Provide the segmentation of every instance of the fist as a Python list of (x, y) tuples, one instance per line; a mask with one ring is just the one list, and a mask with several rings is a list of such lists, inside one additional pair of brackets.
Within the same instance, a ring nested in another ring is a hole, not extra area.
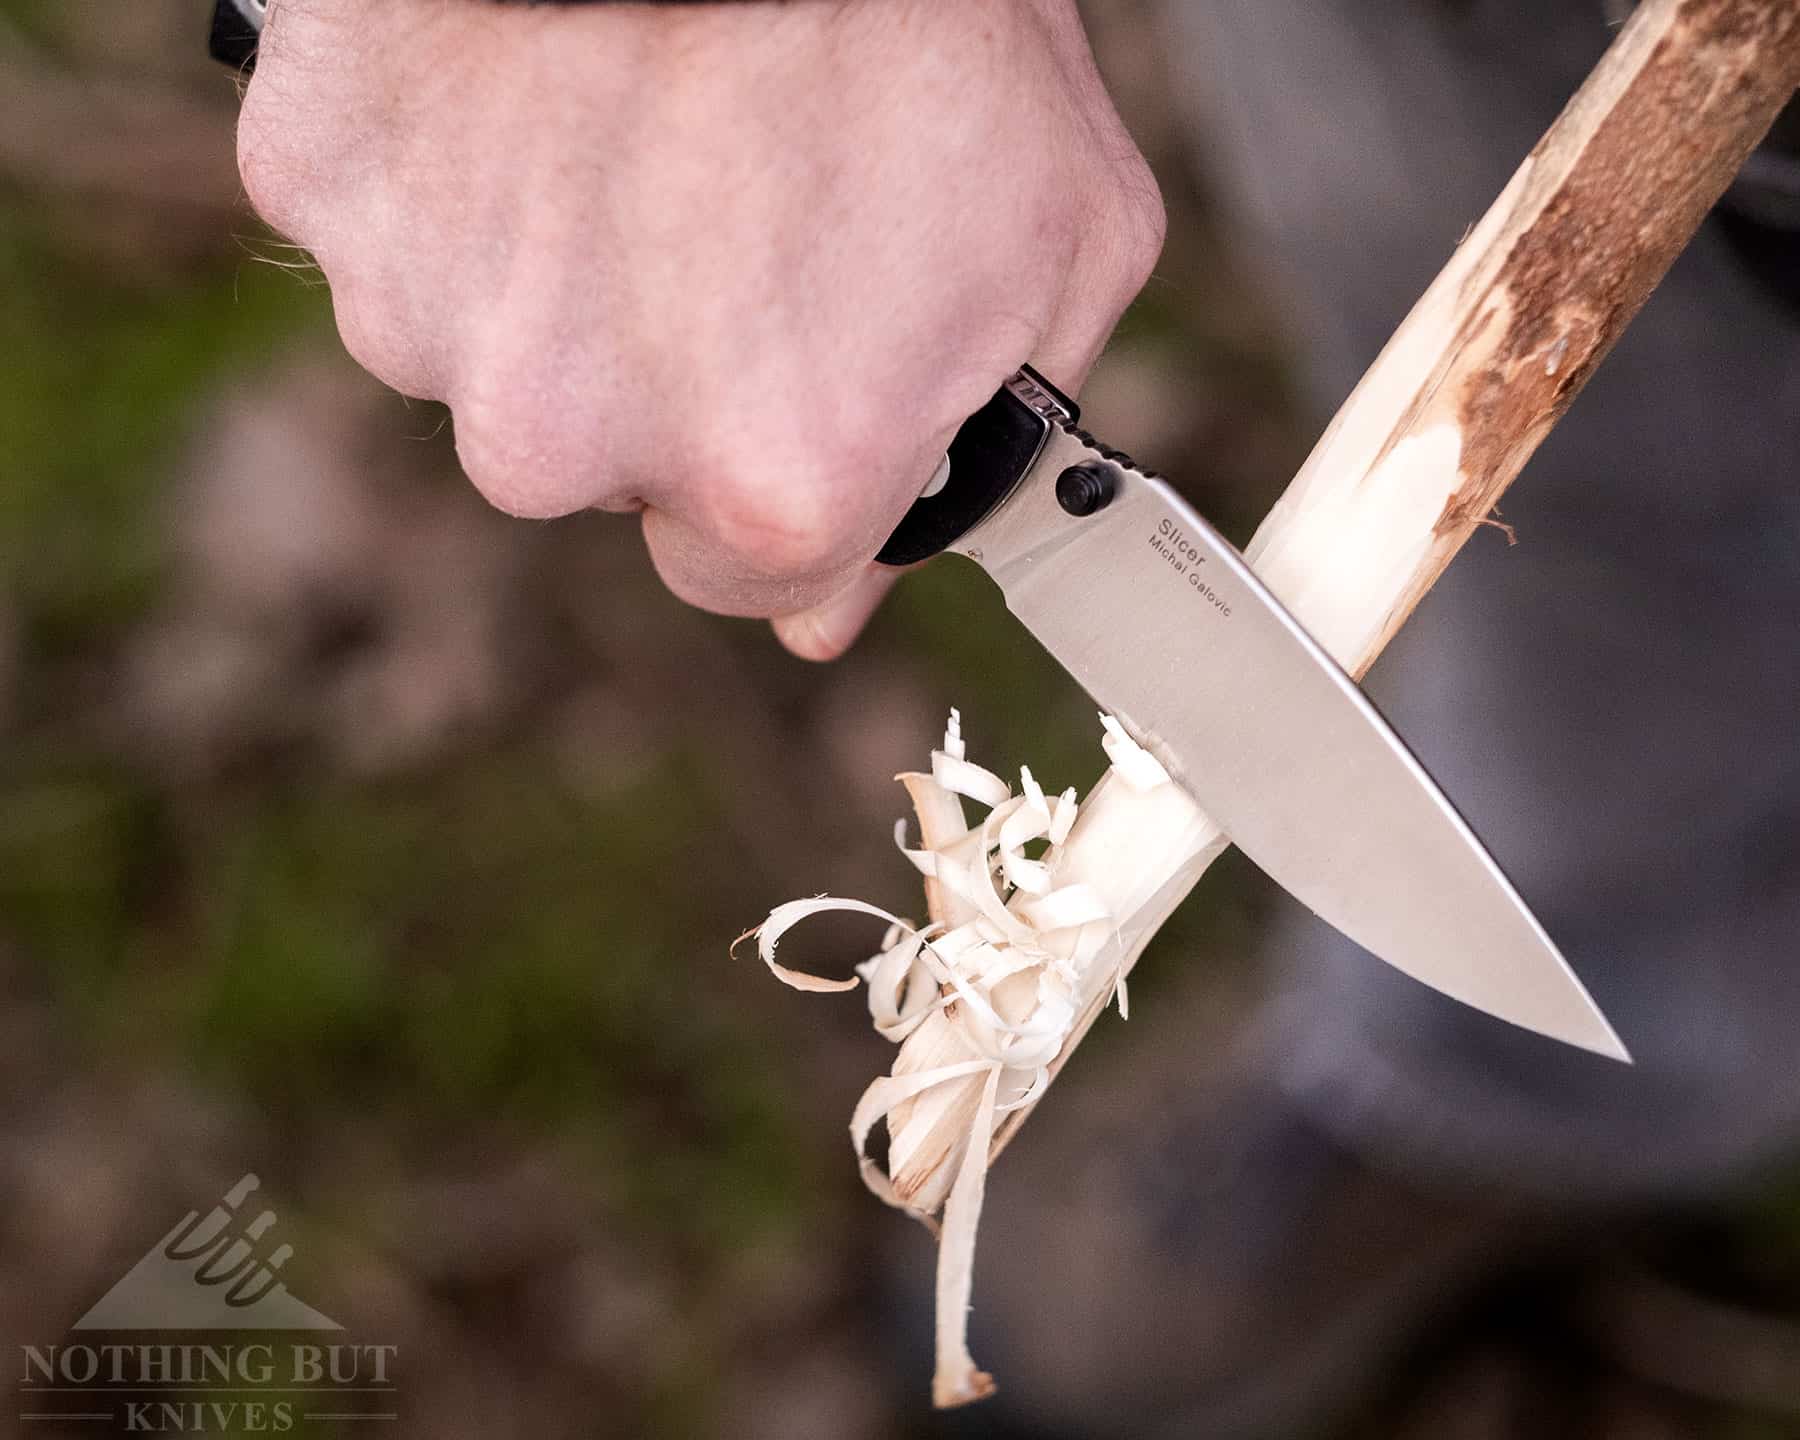
[(242, 113), (238, 158), (250, 200), (270, 222), (311, 251), (329, 280), (342, 341), (359, 363), (400, 392), (447, 402), (467, 476), (502, 511), (543, 520), (590, 507), (637, 515), (658, 574), (684, 600), (725, 614), (767, 616), (795, 652), (825, 659), (847, 646), (892, 577), (870, 560), (935, 469), (954, 432), (1022, 362), (1075, 390), (1160, 253), (1164, 214), (1154, 181), (1102, 88), (1071, 0), (806, 0), (793, 4), (514, 6), (479, 0), (397, 0), (372, 13), (363, 0), (276, 0)]

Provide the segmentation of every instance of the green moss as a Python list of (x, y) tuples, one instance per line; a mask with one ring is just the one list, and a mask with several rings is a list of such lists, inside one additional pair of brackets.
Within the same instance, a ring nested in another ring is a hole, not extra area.
[(327, 787), (264, 799), (243, 831), (211, 846), (193, 888), (207, 899), (185, 992), (174, 1008), (179, 1048), (271, 1109), (376, 1106), (412, 1134), (450, 1138), (472, 1118), (534, 1133), (588, 1134), (627, 1205), (655, 1224), (706, 1246), (731, 1246), (802, 1213), (803, 1149), (784, 1118), (782, 1080), (753, 1036), (696, 996), (705, 984), (693, 961), (719, 947), (717, 896), (697, 908), (689, 860), (696, 837), (718, 823), (691, 767), (676, 760), (600, 801), (570, 794), (528, 746), (394, 789)]
[(102, 765), (28, 753), (9, 756), (8, 773), (0, 784), (0, 916), (4, 916), (6, 933), (29, 955), (43, 959), (43, 977), (66, 1003), (84, 1008), (106, 994), (126, 948), (130, 921), (148, 881), (144, 858), (153, 852), (155, 813), (150, 797), (117, 772)]
[(302, 330), (324, 323), (326, 307), (287, 278), (254, 266), (157, 281), (134, 281), (69, 257), (29, 219), (23, 205), (0, 207), (0, 375), (0, 580), (22, 606), (30, 650), (60, 654), (91, 644), (95, 635), (138, 613), (149, 597), (161, 557), (152, 509), (165, 467), (186, 434), (194, 410), (230, 370), (259, 363)]

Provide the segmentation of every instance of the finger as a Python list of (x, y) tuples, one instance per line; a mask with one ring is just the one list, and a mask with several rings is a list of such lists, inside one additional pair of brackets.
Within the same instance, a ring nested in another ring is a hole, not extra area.
[(844, 589), (824, 603), (790, 615), (773, 618), (771, 624), (780, 643), (798, 658), (821, 662), (838, 659), (858, 637), (903, 570), (873, 562)]

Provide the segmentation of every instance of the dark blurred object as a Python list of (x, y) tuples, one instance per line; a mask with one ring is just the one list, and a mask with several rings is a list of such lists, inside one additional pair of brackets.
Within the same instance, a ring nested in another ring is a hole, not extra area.
[(266, 9), (266, 0), (216, 0), (210, 33), (209, 50), (214, 59), (240, 69), (247, 74), (254, 71), (255, 54)]
[(1800, 315), (1800, 101), (1795, 101), (1781, 114), (1764, 145), (1754, 153), (1717, 211), (1718, 223), (1752, 273), (1796, 313)]
[[(1565, 1202), (1702, 1188), (1788, 1153), (1800, 1138), (1800, 1069), (1791, 1062), (1800, 986), (1790, 958), (1800, 910), (1800, 761), (1787, 720), (1800, 710), (1800, 657), (1792, 637), (1800, 602), (1800, 497), (1778, 477), (1800, 446), (1800, 327), (1745, 278), (1715, 229), (1699, 236), (1508, 498), (1519, 545), (1473, 543), (1373, 674), (1371, 686), (1559, 939), (1640, 1062), (1634, 1070), (1593, 1064), (1431, 996), (1297, 919), (1286, 930), (1299, 1013), (1290, 1082), (1326, 1129), (1434, 1173), (1454, 1171), (1540, 1188)], [(1610, 40), (1593, 11), (1548, 0), (1447, 9), (1406, 0), (1194, 0), (1181, 6), (1199, 145), (1237, 187), (1287, 295), (1322, 410), (1345, 393)]]

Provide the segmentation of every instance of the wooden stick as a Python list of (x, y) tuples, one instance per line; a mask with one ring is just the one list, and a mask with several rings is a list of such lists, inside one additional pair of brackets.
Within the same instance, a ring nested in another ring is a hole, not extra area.
[[(1354, 675), (1364, 673), (1578, 394), (1800, 83), (1800, 0), (1647, 0), (1381, 353), (1247, 548), (1251, 565), (1327, 650)], [(943, 1197), (956, 1167), (970, 1099), (948, 1086), (911, 1114), (891, 1153), (896, 1191), (928, 1210)], [(944, 1063), (961, 1049), (951, 1022), (934, 1017), (902, 1046), (895, 1073)], [(1165, 916), (1224, 845), (1223, 836), (1199, 853), (1180, 857)], [(1105, 1004), (1093, 999), (1051, 1068), (1058, 1073)], [(997, 1156), (1031, 1112), (1021, 1108), (996, 1129), (990, 1153)]]
[(1345, 668), (1360, 678), (1561, 417), (1800, 85), (1800, 0), (1653, 0), (1640, 10), (1378, 357), (1245, 552), (1258, 573)]

